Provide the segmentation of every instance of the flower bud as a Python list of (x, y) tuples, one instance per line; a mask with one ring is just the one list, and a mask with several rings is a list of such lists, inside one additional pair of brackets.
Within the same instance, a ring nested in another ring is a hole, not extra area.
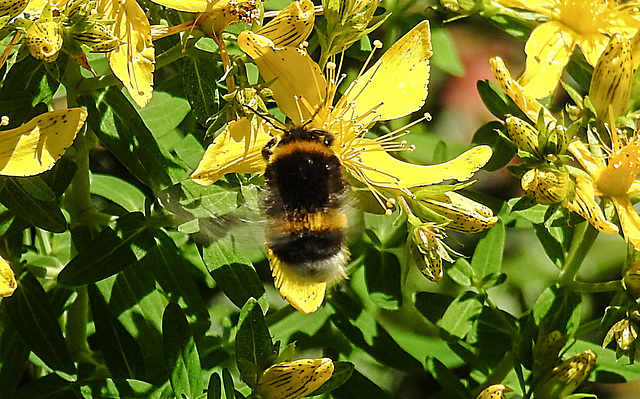
[(96, 7), (96, 1), (94, 0), (89, 1), (85, 0), (70, 0), (67, 4), (64, 10), (64, 14), (67, 20), (65, 23), (69, 26), (85, 21), (91, 15), (91, 11)]
[(554, 204), (561, 203), (569, 195), (572, 184), (568, 174), (555, 169), (545, 168), (542, 169), (534, 168), (527, 171), (521, 178), (521, 185), (526, 195), (530, 197), (535, 201), (541, 204)]
[(615, 33), (611, 38), (607, 46), (598, 60), (594, 70), (589, 90), (589, 98), (596, 112), (599, 121), (606, 123), (626, 113), (631, 92), (632, 77), (634, 72), (634, 67), (631, 52), (631, 44), (629, 39)]
[[(6, 21), (10, 20), (24, 11), (28, 4), (30, 0), (0, 0), (0, 21), (6, 17)], [(0, 28), (3, 26), (0, 22)]]
[(562, 398), (574, 392), (578, 387), (588, 376), (595, 367), (596, 361), (596, 355), (592, 350), (588, 350), (570, 358), (554, 368), (548, 377), (541, 384), (534, 387), (534, 396), (538, 399), (551, 399)]
[(274, 365), (265, 370), (258, 380), (257, 390), (259, 395), (264, 399), (296, 399), (304, 397), (312, 393), (324, 384), (331, 376), (334, 370), (333, 360), (326, 358), (321, 359), (306, 359), (290, 362), (282, 362)]
[(640, 260), (636, 260), (630, 264), (628, 269), (625, 274), (623, 280), (624, 287), (627, 292), (635, 299), (640, 298)]
[(416, 215), (422, 218), (426, 215), (421, 214), (421, 209), (424, 207), (449, 221), (445, 228), (456, 231), (472, 233), (484, 231), (495, 225), (498, 219), (493, 214), (491, 209), (483, 205), (453, 191), (431, 195), (423, 197), (419, 195), (418, 206), (416, 209)]
[(476, 399), (506, 399), (505, 393), (514, 391), (512, 389), (502, 384), (497, 384), (489, 387), (485, 389), (478, 395)]
[(510, 116), (505, 120), (509, 136), (518, 149), (529, 153), (542, 159), (542, 154), (538, 145), (538, 130), (528, 123), (516, 117)]
[(635, 324), (628, 319), (623, 319), (614, 324), (607, 333), (603, 341), (603, 346), (606, 347), (614, 338), (618, 347), (619, 348), (624, 351), (628, 351), (637, 340), (638, 336), (637, 330)]
[(426, 223), (415, 227), (410, 233), (408, 244), (409, 253), (413, 261), (418, 267), (421, 272), (431, 281), (438, 281), (443, 277), (442, 260), (443, 256), (449, 262), (453, 261), (450, 257), (444, 245), (441, 240), (444, 236), (443, 230), (432, 223)]
[(32, 56), (37, 59), (43, 60), (47, 62), (52, 62), (56, 60), (63, 44), (62, 30), (59, 24), (54, 21), (35, 21), (26, 31), (25, 42)]
[(75, 40), (89, 48), (91, 52), (110, 52), (117, 48), (120, 44), (120, 39), (112, 34), (108, 28), (99, 23), (94, 23), (91, 28), (85, 31), (71, 33), (71, 35)]

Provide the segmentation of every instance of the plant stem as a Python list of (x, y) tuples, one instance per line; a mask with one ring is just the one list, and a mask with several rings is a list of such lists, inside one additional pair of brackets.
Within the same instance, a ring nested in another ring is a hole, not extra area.
[[(598, 231), (587, 222), (583, 222), (581, 226), (576, 228), (572, 242), (562, 270), (558, 279), (558, 284), (572, 289), (580, 287), (581, 292), (585, 289), (584, 285), (591, 285), (592, 283), (583, 283), (575, 281), (578, 272), (584, 261), (589, 250), (592, 246), (595, 240), (598, 235)], [(593, 283), (595, 284), (603, 284), (601, 283)]]
[(89, 354), (89, 349), (86, 338), (86, 328), (88, 320), (88, 309), (89, 305), (87, 287), (82, 286), (75, 289), (78, 296), (74, 302), (69, 307), (67, 311), (66, 334), (66, 340), (67, 346), (72, 356), (76, 361), (85, 360), (83, 355)]

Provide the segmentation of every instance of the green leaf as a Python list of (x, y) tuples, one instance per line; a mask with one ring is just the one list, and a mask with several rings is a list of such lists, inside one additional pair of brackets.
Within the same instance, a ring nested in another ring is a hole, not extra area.
[(197, 120), (202, 126), (207, 127), (211, 124), (210, 117), (218, 112), (220, 107), (220, 96), (217, 82), (224, 74), (222, 67), (220, 62), (196, 57), (187, 57), (183, 65), (182, 76), (186, 97)]
[(501, 123), (496, 121), (492, 121), (480, 127), (473, 135), (472, 142), (475, 145), (487, 144), (493, 149), (493, 154), (490, 160), (482, 169), (489, 172), (497, 171), (507, 165), (513, 158), (516, 153), (516, 149), (514, 145), (506, 139), (506, 136), (498, 133), (500, 131), (504, 132), (505, 126)]
[(35, 398), (42, 399), (84, 399), (80, 392), (78, 385), (61, 378), (55, 374), (49, 374), (40, 378), (38, 378), (9, 395), (13, 399), (31, 399)]
[(118, 378), (143, 378), (145, 374), (145, 369), (140, 347), (134, 339), (113, 315), (95, 285), (89, 285), (88, 290), (92, 314), (95, 325), (96, 333), (96, 337), (108, 368), (112, 376)]
[(579, 339), (567, 350), (566, 357), (569, 357), (587, 350), (591, 350), (597, 355), (596, 367), (588, 377), (588, 382), (607, 383), (621, 383), (637, 381), (640, 379), (640, 363), (629, 364), (627, 361), (622, 360), (616, 355), (616, 351), (608, 348), (603, 348), (599, 345)]
[(402, 303), (402, 296), (400, 276), (401, 276), (401, 268), (400, 263), (396, 255), (388, 251), (372, 249), (366, 252), (364, 261), (365, 267), (365, 278), (369, 294), (374, 303), (381, 308), (391, 310), (398, 310)]
[(50, 188), (40, 176), (32, 176), (30, 177), (18, 178), (13, 181), (19, 184), (24, 191), (29, 195), (38, 200), (43, 201), (50, 202), (55, 200), (56, 196), (52, 189)]
[(433, 49), (433, 55), (431, 59), (433, 65), (454, 76), (458, 77), (462, 77), (465, 72), (464, 67), (452, 38), (447, 29), (434, 25), (431, 29), (431, 38)]
[(219, 185), (203, 186), (196, 183), (190, 180), (186, 180), (163, 191), (159, 196), (164, 206), (173, 213), (186, 219), (201, 218), (210, 218), (214, 216), (226, 215), (238, 208), (238, 195), (237, 191)]
[(426, 368), (429, 372), (445, 391), (447, 398), (471, 399), (471, 394), (465, 386), (461, 383), (459, 378), (448, 368), (441, 362), (437, 358), (429, 357), (426, 362)]
[(208, 310), (201, 294), (192, 276), (196, 270), (194, 266), (185, 259), (174, 242), (167, 234), (160, 230), (154, 230), (156, 246), (150, 250), (145, 259), (152, 267), (156, 282), (168, 298), (182, 306), (190, 321), (190, 325), (194, 330), (194, 335), (203, 335), (210, 326)]
[(499, 220), (494, 227), (488, 230), (483, 238), (479, 240), (470, 263), (475, 275), (478, 280), (477, 284), (488, 275), (500, 273), (501, 268), (505, 242), (505, 225)]
[(265, 322), (261, 307), (256, 300), (251, 298), (247, 302), (241, 311), (238, 330), (236, 335), (235, 344), (235, 350), (236, 360), (240, 375), (243, 381), (252, 388), (256, 387), (258, 378), (264, 370), (272, 365), (277, 355), (277, 348), (272, 342), (270, 333)]
[(144, 206), (146, 198), (145, 194), (132, 184), (116, 177), (108, 175), (91, 174), (91, 184), (90, 189), (92, 194), (101, 196), (109, 200), (122, 207), (129, 212), (140, 212), (144, 211)]
[(481, 312), (483, 307), (483, 302), (478, 295), (470, 291), (465, 291), (457, 297), (449, 306), (441, 319), (441, 320), (436, 324), (450, 335), (461, 339), (465, 337), (470, 331), (475, 320)]
[(9, 392), (16, 388), (23, 374), (29, 355), (29, 349), (9, 319), (5, 312), (0, 312), (0, 385), (5, 392)]
[(111, 87), (100, 94), (96, 99), (96, 104), (87, 104), (89, 113), (88, 118), (89, 125), (98, 138), (135, 177), (153, 190), (160, 190), (173, 184), (167, 171), (171, 168), (170, 157), (162, 152), (151, 132), (146, 126), (135, 109), (118, 88)]
[(338, 399), (391, 399), (392, 397), (385, 391), (358, 371), (359, 370), (354, 369), (348, 381), (331, 392), (331, 397)]
[(183, 311), (177, 303), (169, 303), (165, 310), (162, 323), (162, 327), (165, 357), (168, 367), (171, 372), (170, 381), (176, 397), (194, 398), (204, 390), (203, 381), (202, 370), (198, 353), (192, 333)]
[(353, 363), (336, 361), (337, 362), (333, 362), (334, 370), (329, 380), (325, 382), (322, 386), (308, 396), (315, 396), (331, 392), (341, 386), (347, 381), (348, 381), (355, 369), (355, 365)]
[(0, 193), (0, 202), (16, 215), (37, 227), (56, 233), (61, 233), (67, 231), (67, 222), (56, 201), (43, 201), (33, 197), (17, 182), (18, 178), (11, 178), (6, 180), (6, 184), (4, 188)]
[(58, 275), (58, 282), (63, 285), (70, 286), (79, 286), (96, 282), (115, 274), (138, 261), (146, 254), (146, 249), (154, 247), (154, 242), (149, 237), (142, 214), (134, 213), (118, 219), (117, 230), (106, 228), (77, 255), (72, 259)]
[(205, 151), (200, 142), (192, 135), (188, 134), (178, 144), (174, 149), (177, 155), (191, 170), (195, 170), (203, 156)]
[(222, 399), (222, 383), (220, 375), (216, 372), (211, 374), (207, 389), (207, 399)]
[(561, 243), (556, 240), (550, 233), (548, 229), (544, 225), (538, 224), (533, 224), (533, 228), (536, 235), (545, 252), (549, 258), (557, 267), (561, 267), (564, 263), (564, 251)]
[(153, 270), (152, 258), (145, 257), (133, 267), (126, 268), (118, 274), (98, 282), (96, 286), (107, 303), (112, 313), (117, 316), (118, 320), (136, 340), (141, 348), (147, 374), (145, 381), (160, 385), (167, 381), (169, 376), (162, 348), (163, 342), (161, 333), (163, 313), (167, 302), (156, 288), (156, 284)]
[(493, 82), (486, 80), (477, 81), (477, 90), (485, 106), (493, 115), (502, 120), (505, 120), (507, 115), (512, 115), (524, 120), (530, 120), (501, 89)]
[(455, 298), (445, 294), (426, 292), (418, 292), (415, 296), (415, 306), (430, 322), (437, 324), (441, 319)]
[(2, 80), (2, 88), (0, 91), (0, 107), (3, 115), (9, 116), (10, 120), (9, 125), (3, 128), (9, 129), (17, 127), (23, 124), (43, 111), (39, 109), (34, 109), (35, 106), (40, 103), (50, 104), (54, 94), (57, 90), (60, 83), (54, 78), (48, 74), (45, 67), (46, 62), (28, 56), (12, 66), (7, 74)]
[(539, 297), (532, 310), (535, 322), (539, 326), (544, 325), (549, 332), (557, 330), (564, 335), (572, 336), (578, 329), (580, 322), (582, 310), (582, 303), (581, 296), (577, 293), (558, 286), (554, 286), (546, 289)]
[(36, 278), (31, 273), (26, 273), (20, 280), (17, 289), (11, 297), (3, 299), (2, 305), (8, 313), (9, 319), (30, 350), (34, 353), (45, 363), (65, 379), (71, 381), (76, 379), (76, 369), (68, 350), (58, 323), (57, 316), (46, 293)]
[(87, 382), (85, 386), (90, 390), (92, 394), (91, 398), (100, 399), (106, 398), (147, 399), (159, 399), (164, 398), (162, 388), (159, 388), (147, 382), (132, 379), (109, 378), (104, 380), (98, 381), (94, 380)]
[(234, 304), (240, 308), (251, 298), (255, 298), (267, 306), (264, 286), (250, 262), (242, 256), (240, 249), (232, 245), (232, 236), (226, 236), (226, 237), (202, 249), (202, 255), (203, 261), (214, 279), (220, 288)]
[[(146, 106), (138, 111), (144, 123), (154, 135), (156, 140), (160, 141), (160, 135), (166, 132), (177, 128), (184, 119), (190, 110), (187, 100), (174, 93), (168, 92), (159, 88), (153, 92), (152, 98)], [(171, 82), (179, 80), (179, 77), (169, 79)]]
[(336, 307), (336, 313), (329, 318), (337, 329), (356, 346), (365, 351), (381, 363), (401, 370), (410, 371), (422, 370), (422, 366), (420, 362), (414, 358), (398, 345), (389, 333), (365, 310), (358, 315), (356, 320), (347, 316), (347, 313), (343, 310), (346, 304), (339, 304), (334, 296), (331, 303)]

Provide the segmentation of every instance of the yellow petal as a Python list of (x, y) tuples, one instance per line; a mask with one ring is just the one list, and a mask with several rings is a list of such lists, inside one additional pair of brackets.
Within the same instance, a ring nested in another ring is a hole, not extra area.
[(429, 21), (423, 21), (395, 43), (378, 61), (361, 76), (353, 82), (335, 107), (335, 113), (339, 113), (349, 110), (349, 116), (360, 117), (375, 109), (375, 113), (371, 113), (360, 121), (365, 126), (375, 121), (395, 119), (409, 114), (421, 108), (424, 104), (428, 92), (429, 70), (429, 60), (432, 54)]
[(547, 109), (542, 106), (529, 92), (524, 90), (522, 86), (512, 78), (509, 71), (503, 61), (500, 57), (494, 57), (490, 59), (491, 69), (498, 85), (514, 102), (518, 108), (526, 114), (533, 123), (537, 122), (539, 112), (542, 108), (545, 125), (547, 125), (551, 122), (555, 122), (556, 120)]
[(629, 39), (624, 38), (619, 35), (614, 35), (598, 60), (593, 74), (589, 90), (589, 97), (595, 109), (599, 120), (603, 122), (608, 122), (626, 113), (631, 92), (632, 77), (634, 70), (631, 52), (631, 44)]
[(260, 377), (258, 381), (257, 391), (262, 398), (267, 399), (296, 399), (304, 397), (312, 393), (324, 384), (331, 376), (334, 370), (334, 366), (332, 360), (328, 358), (320, 359), (302, 359), (297, 361), (287, 362), (282, 362), (269, 367)]
[(558, 84), (564, 68), (567, 63), (575, 45), (575, 37), (559, 22), (552, 21), (541, 25), (534, 29), (529, 38), (525, 47), (527, 58), (525, 71), (518, 81), (528, 94), (536, 98), (548, 97)]
[(350, 160), (343, 160), (343, 163), (352, 169), (357, 168), (371, 184), (392, 189), (404, 189), (438, 183), (451, 179), (462, 181), (469, 179), (476, 172), (488, 162), (492, 155), (492, 149), (488, 146), (483, 145), (472, 148), (455, 158), (447, 162), (434, 165), (417, 165), (401, 161), (393, 157), (383, 150), (379, 143), (369, 139), (360, 139), (354, 146), (368, 146), (372, 148), (361, 152), (359, 162), (363, 166), (354, 166), (354, 162)]
[(123, 83), (131, 97), (140, 107), (144, 107), (149, 101), (152, 95), (153, 75), (155, 59), (155, 53), (151, 36), (151, 28), (144, 12), (135, 0), (100, 0), (98, 7), (98, 12), (103, 14), (105, 18), (115, 20), (115, 24), (112, 27), (114, 36), (120, 39), (120, 45), (108, 55), (109, 64), (115, 76)]
[(208, 147), (196, 170), (191, 174), (191, 179), (202, 185), (211, 185), (227, 173), (262, 173), (266, 165), (261, 153), (262, 149), (270, 139), (270, 135), (260, 128), (254, 138), (250, 137), (252, 130), (251, 123), (246, 117), (228, 123), (225, 131), (218, 136)]
[(172, 9), (180, 11), (187, 12), (199, 13), (211, 10), (218, 0), (152, 0), (154, 3), (162, 5)]
[(299, 279), (295, 273), (288, 272), (288, 268), (267, 248), (268, 257), (274, 280), (274, 284), (279, 291), (282, 298), (289, 302), (293, 307), (304, 314), (310, 314), (316, 311), (322, 305), (327, 285), (325, 282), (315, 283), (304, 282)]
[(280, 110), (297, 124), (309, 121), (315, 114), (317, 109), (325, 104), (325, 98), (327, 90), (327, 83), (319, 67), (308, 55), (303, 49), (289, 47), (276, 48), (273, 42), (267, 38), (244, 30), (238, 37), (238, 44), (254, 61), (258, 67), (261, 75), (271, 90)]
[(418, 193), (416, 198), (422, 202), (425, 206), (451, 221), (446, 225), (446, 229), (462, 232), (470, 232), (468, 233), (480, 232), (490, 228), (496, 224), (498, 220), (493, 214), (491, 209), (466, 197), (455, 192), (447, 192), (440, 195), (433, 195), (429, 197), (421, 198)]
[(626, 240), (632, 243), (637, 251), (640, 251), (640, 217), (634, 208), (628, 197), (624, 196), (618, 197), (610, 197), (616, 208), (622, 231)]
[(29, 176), (41, 173), (52, 168), (55, 163), (73, 142), (78, 132), (86, 120), (87, 112), (80, 108), (73, 108), (53, 111), (37, 116), (22, 126), (17, 128), (0, 132), (0, 175), (11, 176)]
[(12, 295), (17, 286), (14, 274), (12, 270), (6, 260), (0, 257), (0, 297), (8, 297)]
[(315, 17), (314, 6), (312, 2), (307, 0), (293, 2), (286, 7), (272, 20), (267, 24), (258, 30), (256, 33), (271, 39), (276, 47), (295, 47), (301, 44), (309, 35), (313, 29)]
[(606, 167), (601, 169), (597, 176), (596, 185), (597, 189), (605, 196), (621, 196), (626, 195), (631, 186), (635, 181), (636, 176), (640, 173), (640, 143), (636, 138), (618, 150), (614, 152), (610, 158)]
[(596, 202), (595, 190), (592, 182), (583, 176), (576, 177), (575, 198), (571, 201), (565, 201), (561, 205), (585, 218), (591, 225), (601, 232), (609, 234), (614, 234), (618, 232), (618, 228), (606, 219), (601, 209)]
[(592, 176), (598, 176), (601, 169), (605, 167), (602, 161), (594, 157), (593, 155), (581, 141), (575, 140), (568, 145), (568, 150), (582, 166), (587, 173)]
[(598, 60), (605, 49), (609, 40), (609, 36), (599, 33), (593, 33), (587, 35), (585, 34), (581, 35), (576, 38), (576, 42), (582, 51), (585, 58), (590, 65), (594, 66), (597, 64)]

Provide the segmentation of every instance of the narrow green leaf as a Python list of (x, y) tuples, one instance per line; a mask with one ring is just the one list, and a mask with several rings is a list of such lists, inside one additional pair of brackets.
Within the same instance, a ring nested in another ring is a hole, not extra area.
[(220, 62), (196, 57), (187, 57), (183, 65), (182, 76), (186, 97), (197, 120), (203, 127), (208, 127), (212, 121), (208, 119), (219, 111), (220, 103), (220, 96), (217, 81), (225, 74)]
[(169, 157), (162, 152), (151, 132), (146, 126), (140, 116), (117, 87), (111, 87), (100, 94), (96, 99), (96, 104), (87, 104), (89, 113), (88, 122), (91, 128), (101, 141), (132, 174), (143, 183), (154, 190), (160, 190), (173, 184), (167, 171), (170, 167)]
[(348, 381), (331, 392), (331, 397), (337, 399), (391, 399), (392, 397), (385, 391), (358, 371), (354, 369)]
[(222, 239), (208, 246), (203, 248), (202, 253), (203, 261), (218, 285), (232, 302), (240, 308), (246, 303), (249, 298), (254, 298), (266, 303), (265, 291), (262, 283), (254, 268), (244, 257), (240, 251), (231, 245), (232, 237), (227, 236)]
[(464, 338), (471, 329), (475, 320), (483, 309), (483, 301), (474, 293), (470, 291), (465, 291), (454, 300), (449, 306), (440, 320), (437, 325), (450, 335), (461, 339)]
[(532, 310), (535, 322), (539, 326), (544, 325), (549, 332), (556, 330), (559, 331), (564, 335), (572, 336), (578, 329), (580, 322), (582, 310), (582, 303), (581, 296), (577, 293), (558, 286), (554, 286), (546, 289), (539, 297)]
[(308, 396), (316, 396), (327, 393), (331, 392), (339, 387), (345, 383), (350, 378), (353, 373), (355, 369), (354, 363), (337, 361), (333, 362), (334, 368), (331, 378), (327, 381), (319, 388)]
[(56, 317), (56, 314), (46, 293), (36, 278), (29, 273), (25, 273), (19, 282), (18, 287), (12, 296), (3, 299), (2, 304), (9, 316), (11, 322), (31, 351), (50, 367), (54, 370), (59, 372), (62, 377), (68, 380), (75, 380), (76, 369), (66, 345)]
[(6, 184), (4, 188), (0, 193), (0, 201), (4, 205), (16, 215), (37, 227), (56, 233), (61, 233), (67, 231), (67, 222), (57, 203), (52, 201), (42, 201), (31, 196), (21, 185), (17, 183), (16, 178), (11, 178), (6, 180)]
[(241, 311), (238, 330), (236, 335), (235, 346), (236, 361), (242, 380), (248, 385), (253, 388), (256, 386), (258, 377), (265, 369), (272, 365), (277, 355), (277, 348), (272, 342), (270, 333), (266, 325), (261, 307), (255, 299), (251, 298), (247, 302)]
[(365, 279), (368, 291), (371, 298), (376, 305), (384, 309), (393, 310), (398, 310), (402, 303), (401, 279), (401, 269), (400, 262), (395, 254), (387, 251), (371, 248), (365, 255), (364, 262), (365, 266)]
[(483, 168), (483, 170), (491, 172), (501, 169), (509, 163), (516, 154), (516, 147), (506, 139), (504, 135), (499, 134), (498, 131), (505, 131), (505, 126), (501, 123), (497, 121), (493, 121), (487, 123), (479, 128), (473, 135), (472, 142), (475, 145), (479, 145), (483, 144), (488, 145), (492, 148), (493, 154), (490, 160)]
[(533, 224), (533, 228), (536, 235), (545, 252), (549, 258), (557, 267), (561, 267), (564, 263), (564, 251), (560, 242), (558, 242), (544, 225), (538, 224)]
[(431, 29), (431, 38), (434, 51), (431, 60), (435, 66), (454, 76), (461, 77), (465, 74), (464, 66), (460, 58), (456, 47), (452, 38), (447, 29), (444, 29), (440, 26), (433, 26)]
[(479, 281), (489, 275), (499, 273), (501, 269), (504, 250), (505, 236), (505, 225), (499, 220), (494, 227), (488, 230), (484, 237), (479, 240), (470, 263), (475, 273), (476, 277)]
[(163, 316), (162, 327), (165, 356), (168, 368), (171, 372), (170, 381), (176, 397), (194, 398), (203, 392), (203, 383), (202, 370), (198, 353), (192, 333), (183, 311), (177, 303), (169, 303), (166, 308)]
[(165, 295), (182, 306), (190, 321), (194, 335), (204, 335), (210, 325), (207, 307), (192, 277), (196, 270), (194, 266), (186, 260), (174, 242), (167, 234), (160, 230), (154, 230), (156, 245), (148, 254), (146, 259), (153, 268), (155, 279)]
[(13, 399), (32, 399), (36, 398), (41, 399), (84, 399), (81, 393), (78, 385), (61, 378), (56, 374), (49, 374), (45, 376), (37, 379), (22, 387), (8, 396)]
[(166, 304), (166, 300), (157, 289), (152, 264), (153, 259), (145, 257), (133, 267), (126, 268), (115, 276), (110, 277), (99, 282), (96, 285), (112, 313), (117, 316), (118, 320), (137, 342), (142, 351), (147, 375), (144, 380), (159, 385), (167, 381), (169, 377), (169, 372), (166, 366), (163, 350), (162, 327), (162, 319)]
[(431, 322), (436, 324), (442, 317), (455, 298), (445, 294), (426, 292), (418, 292), (415, 296), (415, 307)]
[(96, 333), (96, 337), (105, 359), (105, 362), (110, 371), (112, 376), (118, 378), (143, 378), (145, 374), (144, 364), (141, 351), (139, 346), (134, 339), (113, 315), (95, 285), (89, 285), (88, 290), (92, 314), (95, 325)]
[(82, 251), (72, 259), (58, 275), (58, 282), (63, 285), (70, 286), (84, 285), (96, 282), (115, 274), (138, 261), (146, 254), (146, 249), (153, 247), (154, 242), (150, 238), (145, 226), (143, 216), (138, 213), (133, 213), (119, 219), (116, 231), (106, 228)]
[(91, 179), (91, 187), (90, 185), (91, 194), (99, 195), (115, 203), (130, 212), (140, 212), (144, 211), (144, 206), (146, 197), (144, 193), (130, 183), (110, 175), (92, 174)]
[(426, 368), (433, 377), (446, 392), (446, 398), (467, 399), (472, 398), (471, 394), (465, 386), (461, 383), (459, 378), (441, 362), (437, 358), (429, 357), (426, 362)]
[(30, 177), (18, 178), (13, 181), (19, 184), (24, 191), (37, 200), (49, 202), (55, 200), (56, 196), (52, 189), (50, 188), (40, 176), (32, 176)]
[(25, 369), (29, 355), (29, 350), (22, 338), (21, 338), (5, 312), (0, 312), (0, 385), (5, 392), (10, 392), (17, 387)]
[(225, 397), (227, 399), (235, 399), (235, 389), (234, 385), (233, 378), (228, 370), (225, 368), (222, 372), (222, 378)]
[(154, 385), (147, 382), (133, 379), (109, 378), (101, 381), (94, 380), (87, 382), (85, 386), (90, 390), (93, 398), (98, 399), (106, 398), (147, 399), (160, 399), (164, 397), (162, 390)]
[(220, 375), (216, 372), (211, 374), (207, 389), (207, 399), (222, 399), (222, 381)]
[(357, 320), (351, 320), (343, 313), (341, 308), (337, 308), (335, 314), (329, 318), (339, 331), (351, 341), (354, 345), (370, 354), (370, 355), (383, 364), (402, 370), (409, 371), (422, 370), (422, 364), (399, 346), (391, 336), (368, 312), (364, 311), (358, 316)]

